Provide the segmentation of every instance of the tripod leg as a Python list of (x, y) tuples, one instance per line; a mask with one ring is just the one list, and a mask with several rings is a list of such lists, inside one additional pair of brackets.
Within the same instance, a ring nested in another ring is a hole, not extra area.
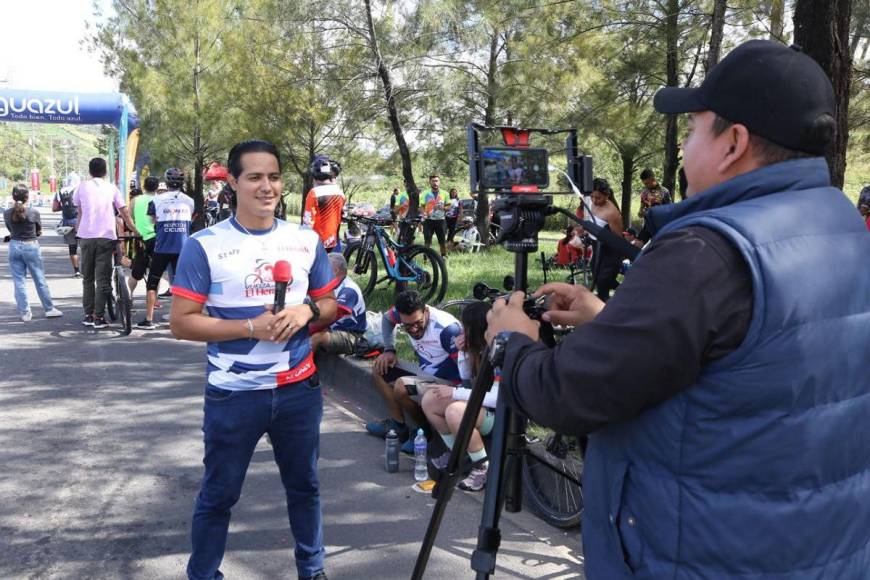
[(496, 412), (496, 419), (492, 435), (492, 458), (487, 476), (487, 483), (476, 551), (472, 553), (471, 566), (477, 573), (477, 580), (487, 579), (495, 570), (496, 558), (501, 538), (499, 523), (502, 506), (511, 512), (521, 511), (521, 459), (524, 447), (525, 419), (508, 408), (500, 394)]
[(474, 385), (455, 440), (448, 463), (444, 473), (440, 474), (432, 496), (437, 499), (415, 566), (412, 576), (412, 580), (421, 580), (423, 576), (442, 519), (461, 474), (460, 468), (462, 459), (465, 454), (472, 431), (476, 423), (484, 398), (492, 383), (492, 365), (489, 359), (488, 351), (484, 351), (481, 368)]

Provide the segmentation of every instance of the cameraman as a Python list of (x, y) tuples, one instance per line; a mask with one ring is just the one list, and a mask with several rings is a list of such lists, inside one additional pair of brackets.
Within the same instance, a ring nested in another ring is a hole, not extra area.
[(844, 194), (831, 186), (824, 154), (836, 128), (834, 90), (821, 68), (805, 54), (777, 43), (754, 40), (739, 46), (713, 68), (699, 88), (665, 88), (655, 96), (655, 109), (667, 114), (690, 113), (683, 149), (689, 197), (682, 203), (651, 208), (647, 215), (654, 238), (606, 306), (582, 287), (553, 284), (539, 289), (552, 300), (545, 320), (578, 326), (554, 351), (537, 343), (538, 325), (523, 314), (521, 294), (493, 305), (487, 337), (506, 345), (501, 388), (511, 406), (536, 421), (564, 432), (591, 433), (584, 468), (584, 528), (585, 574), (591, 580), (629, 578), (866, 578), (870, 553), (870, 389), (865, 362), (870, 359), (870, 238)]

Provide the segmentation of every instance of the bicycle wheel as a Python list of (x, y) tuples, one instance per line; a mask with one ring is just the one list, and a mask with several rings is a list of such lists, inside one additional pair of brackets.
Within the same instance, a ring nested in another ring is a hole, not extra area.
[(116, 310), (116, 299), (113, 291), (111, 290), (105, 295), (105, 305), (106, 313), (110, 321), (115, 322), (118, 318), (118, 314)]
[(544, 441), (529, 442), (522, 461), (523, 493), (526, 502), (544, 521), (557, 528), (564, 529), (580, 526), (584, 506), (582, 486), (565, 475), (569, 474), (575, 481), (581, 481), (583, 465), (580, 446), (576, 438), (551, 433)]
[(344, 254), (348, 264), (348, 275), (361, 289), (364, 296), (368, 297), (374, 289), (377, 283), (377, 255), (373, 250), (363, 251), (362, 243), (358, 242), (353, 242), (346, 247)]
[(403, 266), (400, 270), (408, 276), (414, 275), (414, 279), (405, 282), (407, 288), (417, 291), (426, 303), (439, 303), (445, 295), (448, 281), (446, 265), (440, 255), (429, 247), (414, 245), (400, 255)]
[(126, 277), (120, 269), (116, 267), (115, 274), (115, 290), (116, 300), (115, 311), (122, 324), (122, 334), (126, 336), (132, 332), (132, 302)]

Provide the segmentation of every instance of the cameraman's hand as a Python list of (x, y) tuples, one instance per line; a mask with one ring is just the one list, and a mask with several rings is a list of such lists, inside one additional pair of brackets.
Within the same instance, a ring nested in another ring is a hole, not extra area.
[(374, 372), (382, 376), (386, 374), (388, 370), (396, 365), (397, 360), (396, 353), (387, 351), (389, 352), (384, 352), (375, 359), (373, 366)]
[(514, 292), (507, 303), (504, 299), (497, 299), (487, 316), (488, 327), (486, 334), (486, 339), (489, 345), (499, 332), (505, 331), (518, 332), (527, 336), (536, 341), (539, 340), (539, 323), (530, 319), (523, 310), (523, 304), (525, 297), (524, 292)]
[(549, 309), (542, 315), (542, 319), (555, 325), (566, 326), (577, 326), (583, 324), (596, 317), (604, 307), (604, 303), (584, 286), (557, 282), (543, 285), (532, 295), (536, 298), (545, 295), (549, 296)]

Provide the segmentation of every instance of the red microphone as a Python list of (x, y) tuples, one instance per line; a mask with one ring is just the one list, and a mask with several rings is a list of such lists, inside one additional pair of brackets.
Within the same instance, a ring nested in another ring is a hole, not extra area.
[(292, 281), (292, 272), (290, 263), (284, 260), (279, 260), (273, 265), (272, 274), (275, 285), (275, 295), (273, 313), (276, 314), (285, 308), (285, 299), (287, 287)]

